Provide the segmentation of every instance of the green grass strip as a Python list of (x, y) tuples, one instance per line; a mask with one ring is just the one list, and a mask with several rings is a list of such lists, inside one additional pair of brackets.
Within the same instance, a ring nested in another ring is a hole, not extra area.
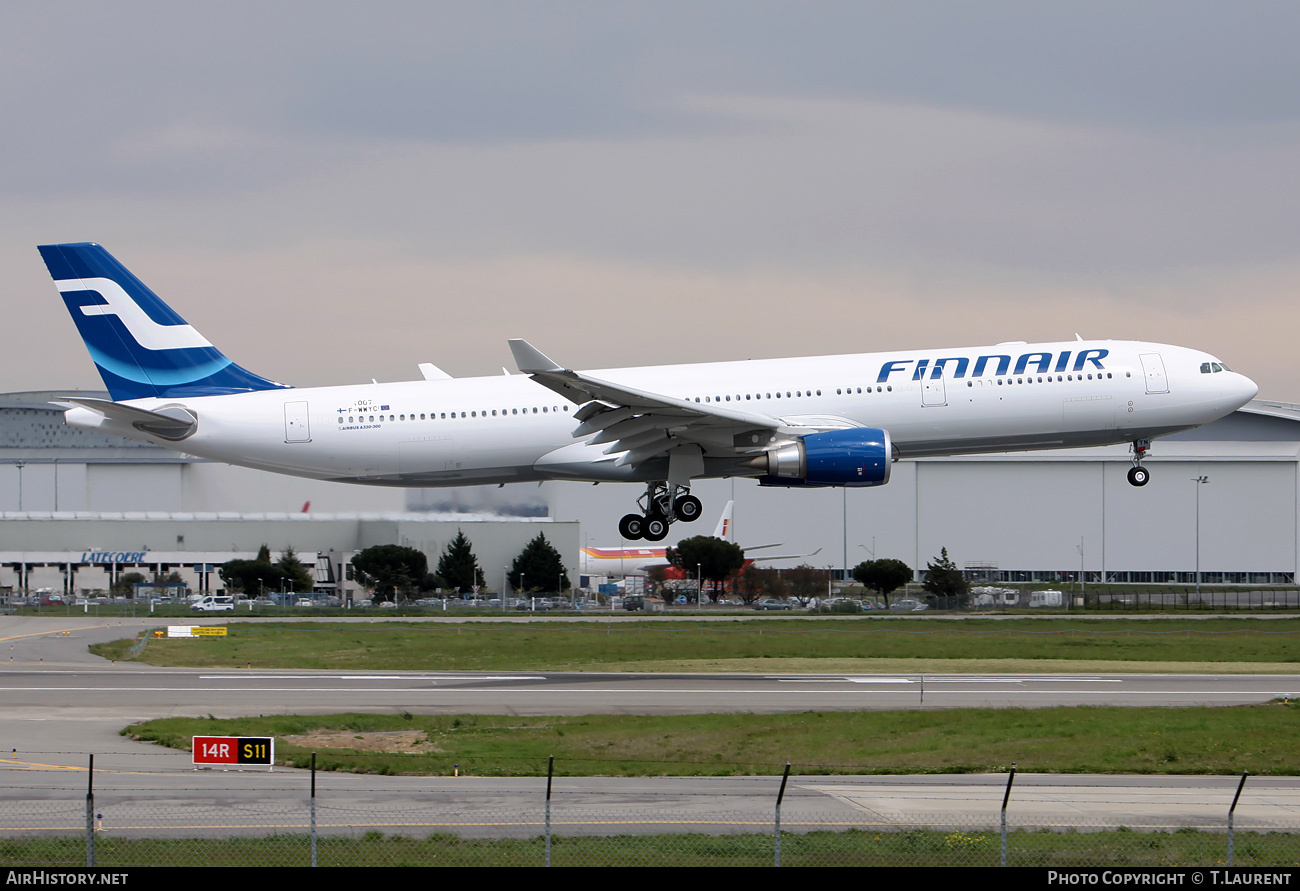
[[(718, 776), (779, 774), (787, 761), (802, 775), (1001, 772), (1014, 761), (1021, 771), (1036, 773), (1222, 774), (1298, 775), (1294, 744), (1300, 729), (1300, 708), (1291, 703), (1220, 708), (1110, 708), (976, 709), (925, 711), (804, 712), (799, 714), (605, 715), (550, 717), (343, 714), (326, 716), (273, 716), (233, 719), (164, 718), (128, 727), (123, 734), (187, 751), (194, 735), (275, 736), (278, 760), (305, 768), (315, 750), (319, 769), (382, 774), (516, 776), (544, 776), (548, 757), (555, 756), (557, 773), (567, 776)], [(326, 746), (317, 732), (343, 732)], [(376, 745), (399, 751), (372, 751)]]
[[(1300, 619), (1151, 620), (1129, 623), (1071, 618), (1022, 620), (909, 621), (905, 619), (743, 620), (704, 623), (656, 622), (413, 624), (398, 623), (329, 625), (231, 622), (228, 637), (151, 641), (138, 658), (153, 664), (175, 666), (387, 670), (549, 670), (553, 671), (680, 670), (681, 664), (705, 660), (718, 667), (734, 662), (739, 670), (772, 670), (779, 660), (927, 660), (931, 672), (943, 672), (948, 661), (998, 659), (1032, 664), (1038, 661), (1149, 664), (1171, 662), (1189, 665), (1267, 665), (1269, 671), (1300, 672)], [(91, 651), (110, 659), (127, 661), (132, 640), (94, 646)]]
[[(1001, 839), (995, 830), (936, 830), (875, 827), (808, 831), (796, 823), (781, 834), (781, 866), (999, 866)], [(1225, 833), (1183, 828), (1170, 831), (1136, 832), (1120, 828), (1086, 832), (1016, 829), (1007, 833), (1008, 865), (1027, 867), (1156, 867), (1225, 866), (1228, 858)], [(551, 861), (554, 866), (773, 866), (774, 839), (771, 833), (710, 834), (706, 827), (675, 834), (552, 837)], [(322, 836), (318, 841), (318, 863), (322, 866), (367, 867), (396, 866), (542, 866), (546, 859), (544, 838), (496, 839), (463, 838), (453, 833), (435, 833), (422, 838), (368, 831), (359, 837)], [(305, 835), (274, 835), (262, 838), (129, 839), (100, 836), (96, 841), (96, 866), (310, 866), (310, 839)], [(78, 837), (0, 840), (0, 861), (9, 867), (84, 865), (85, 841)], [(1237, 832), (1234, 848), (1235, 867), (1300, 866), (1300, 835), (1281, 832)]]

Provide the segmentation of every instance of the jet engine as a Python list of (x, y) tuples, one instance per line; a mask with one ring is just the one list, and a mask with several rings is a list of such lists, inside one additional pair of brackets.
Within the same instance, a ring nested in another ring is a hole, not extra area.
[(766, 473), (758, 481), (765, 486), (839, 486), (862, 487), (883, 485), (889, 481), (893, 456), (889, 432), (880, 428), (863, 427), (828, 431), (804, 436), (793, 442), (752, 459), (747, 464)]

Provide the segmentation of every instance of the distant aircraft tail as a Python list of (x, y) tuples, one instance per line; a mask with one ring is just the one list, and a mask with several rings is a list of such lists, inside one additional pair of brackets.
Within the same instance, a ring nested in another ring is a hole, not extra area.
[(713, 536), (728, 541), (734, 542), (734, 538), (732, 534), (732, 521), (734, 506), (734, 501), (728, 501), (716, 526)]
[(37, 247), (114, 401), (152, 397), (173, 398), (287, 388), (236, 365), (179, 316), (103, 248), (93, 242), (41, 246)]

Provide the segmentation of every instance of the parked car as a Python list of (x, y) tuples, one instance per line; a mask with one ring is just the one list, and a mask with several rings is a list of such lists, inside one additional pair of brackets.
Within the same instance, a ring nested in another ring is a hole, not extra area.
[(235, 607), (234, 598), (226, 595), (206, 595), (190, 605), (191, 610), (208, 612), (223, 611), (233, 611)]
[(767, 598), (754, 603), (753, 608), (760, 611), (783, 610), (791, 610), (792, 607), (789, 601)]

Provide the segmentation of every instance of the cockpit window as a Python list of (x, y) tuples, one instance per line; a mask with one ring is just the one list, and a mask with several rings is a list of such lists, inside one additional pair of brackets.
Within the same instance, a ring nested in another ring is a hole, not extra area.
[(1211, 367), (1211, 363), (1205, 362), (1200, 365), (1200, 373), (1211, 373), (1212, 369)]

